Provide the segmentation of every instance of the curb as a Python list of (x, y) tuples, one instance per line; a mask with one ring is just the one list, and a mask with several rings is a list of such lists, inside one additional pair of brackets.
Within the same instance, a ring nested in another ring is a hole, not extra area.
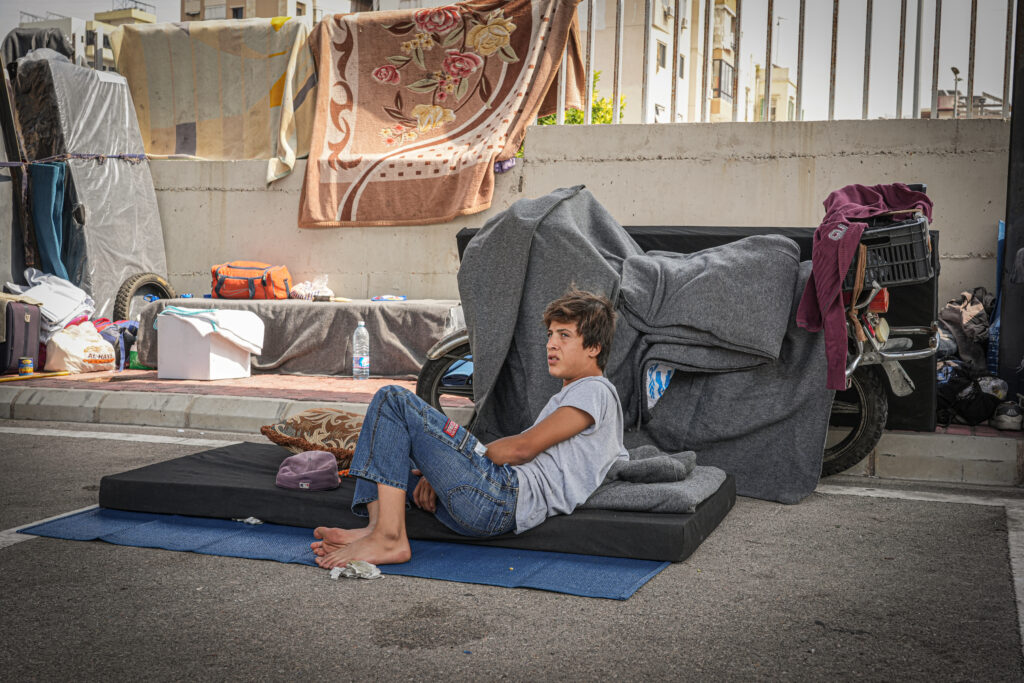
[(300, 401), (289, 399), (119, 391), (82, 390), (74, 389), (0, 387), (0, 419), (33, 420), (179, 428), (259, 434), (261, 426), (279, 421), (301, 411), (316, 407), (331, 407), (365, 415), (366, 403)]
[[(364, 415), (369, 404), (356, 402), (306, 401), (288, 399), (148, 392), (52, 388), (0, 387), (0, 419), (54, 421), (114, 425), (143, 426), (259, 434), (261, 426), (280, 421), (304, 410), (319, 407), (337, 408)], [(1019, 486), (1024, 480), (1024, 439), (1017, 437), (999, 437), (892, 431), (887, 431), (872, 454), (843, 474), (871, 478), (984, 485)], [(466, 422), (461, 410), (448, 410), (454, 419)]]

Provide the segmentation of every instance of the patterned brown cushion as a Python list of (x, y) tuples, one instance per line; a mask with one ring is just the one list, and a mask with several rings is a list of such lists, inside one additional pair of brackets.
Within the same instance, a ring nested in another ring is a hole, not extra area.
[(261, 427), (261, 433), (273, 442), (284, 447), (294, 454), (310, 450), (322, 450), (334, 454), (338, 461), (339, 468), (347, 468), (352, 458), (364, 417), (363, 415), (332, 408), (314, 408), (302, 412), (288, 418), (282, 422)]

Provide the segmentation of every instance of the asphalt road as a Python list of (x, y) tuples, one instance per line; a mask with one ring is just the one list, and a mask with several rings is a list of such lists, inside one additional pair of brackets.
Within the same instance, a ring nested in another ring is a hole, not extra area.
[[(711, 680), (781, 679), (948, 680), (1024, 680), (1016, 602), (1008, 548), (1007, 517), (1003, 507), (815, 493), (799, 505), (787, 506), (744, 498), (688, 561), (672, 565), (625, 602), (392, 576), (376, 581), (331, 581), (325, 572), (311, 567), (40, 538), (0, 547), (0, 680), (277, 680), (312, 679)], [(0, 531), (96, 503), (100, 476), (203, 450), (200, 445), (64, 437), (45, 430), (83, 431), (81, 424), (0, 421)], [(171, 437), (259, 441), (259, 436), (132, 428), (129, 432)], [(128, 428), (88, 426), (84, 429), (121, 434)]]

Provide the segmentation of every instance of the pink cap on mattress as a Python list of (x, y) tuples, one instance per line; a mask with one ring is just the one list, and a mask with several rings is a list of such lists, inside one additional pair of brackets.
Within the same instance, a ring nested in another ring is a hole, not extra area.
[(336, 457), (331, 453), (324, 451), (305, 451), (286, 458), (281, 464), (276, 479), (276, 485), (283, 488), (315, 491), (333, 489), (341, 486)]

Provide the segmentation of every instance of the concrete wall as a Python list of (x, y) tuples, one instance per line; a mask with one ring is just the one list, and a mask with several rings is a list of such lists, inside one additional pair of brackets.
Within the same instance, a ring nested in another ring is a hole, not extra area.
[(286, 264), (298, 281), (326, 273), (337, 295), (360, 297), (387, 292), (425, 298), (457, 297), (455, 235), (461, 227), (477, 226), (521, 197), (536, 197), (561, 186), (584, 183), (623, 225), (817, 226), (822, 216), (821, 202), (830, 191), (850, 183), (925, 182), (936, 205), (933, 227), (941, 231), (940, 303), (966, 288), (981, 285), (994, 289), (997, 224), (1005, 209), (1009, 124), (1002, 121), (878, 121), (534, 127), (527, 133), (525, 162), (497, 178), (494, 205), (486, 212), (445, 224), (419, 227), (382, 227), (299, 230), (296, 225), (304, 163), (289, 177), (265, 188), (263, 162), (202, 162), (171, 160), (151, 162), (165, 236), (171, 282), (179, 290), (199, 294), (209, 290), (209, 265), (233, 259), (250, 259)]
[(463, 226), (477, 227), (519, 198), (520, 168), (498, 176), (492, 209), (445, 224), (407, 227), (367, 227), (320, 229), (298, 229), (297, 219), (305, 162), (300, 160), (292, 174), (266, 187), (266, 161), (203, 162), (180, 160), (159, 160), (150, 162), (163, 226), (170, 281), (178, 293), (190, 292), (197, 295), (210, 292), (210, 266), (232, 260), (254, 260), (286, 265), (297, 282), (325, 274), (335, 295), (361, 299), (378, 294), (399, 293), (418, 298), (458, 298), (456, 278), (458, 263), (455, 235)]

